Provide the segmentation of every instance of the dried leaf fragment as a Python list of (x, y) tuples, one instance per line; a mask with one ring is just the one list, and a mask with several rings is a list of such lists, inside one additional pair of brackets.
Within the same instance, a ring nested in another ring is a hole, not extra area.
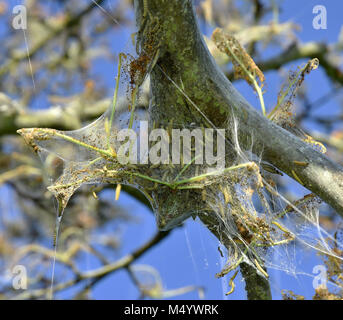
[(256, 77), (259, 81), (261, 87), (263, 87), (265, 79), (264, 75), (249, 55), (234, 36), (225, 33), (222, 29), (216, 28), (212, 35), (212, 39), (220, 51), (227, 54), (231, 58), (234, 68), (234, 74), (236, 79), (242, 79), (246, 80), (249, 84), (253, 86), (252, 76), (256, 81)]

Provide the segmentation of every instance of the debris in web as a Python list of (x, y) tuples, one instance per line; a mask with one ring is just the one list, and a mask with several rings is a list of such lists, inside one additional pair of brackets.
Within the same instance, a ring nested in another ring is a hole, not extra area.
[(319, 60), (316, 58), (310, 60), (304, 65), (298, 67), (296, 71), (290, 71), (287, 83), (283, 84), (277, 98), (277, 103), (273, 110), (268, 114), (268, 118), (280, 126), (301, 138), (304, 141), (308, 143), (321, 153), (326, 153), (326, 147), (322, 143), (315, 140), (296, 125), (295, 117), (296, 115), (294, 104), (295, 99), (298, 91), (302, 84), (304, 80), (306, 75), (312, 71), (317, 69), (319, 65)]
[(264, 74), (262, 72), (249, 55), (234, 36), (224, 33), (221, 29), (217, 28), (213, 33), (212, 38), (216, 45), (220, 51), (227, 54), (230, 58), (233, 64), (234, 70), (234, 75), (236, 79), (245, 79), (249, 84), (253, 86), (253, 79), (258, 79), (260, 83), (260, 87), (263, 87), (265, 80)]
[(217, 47), (221, 52), (226, 53), (231, 60), (234, 68), (234, 75), (236, 79), (240, 78), (245, 80), (248, 84), (252, 86), (259, 98), (263, 115), (266, 116), (266, 112), (265, 105), (263, 97), (263, 89), (265, 82), (265, 77), (263, 73), (255, 63), (254, 61), (241, 45), (237, 39), (233, 36), (224, 32), (222, 29), (218, 28), (213, 31), (212, 38)]

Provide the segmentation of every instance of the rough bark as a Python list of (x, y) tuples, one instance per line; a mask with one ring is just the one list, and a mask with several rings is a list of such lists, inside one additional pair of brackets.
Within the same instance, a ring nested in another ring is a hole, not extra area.
[(255, 268), (245, 263), (241, 263), (240, 270), (245, 281), (246, 286), (245, 287), (247, 294), (247, 300), (271, 300), (272, 298), (269, 283), (267, 280), (257, 274)]

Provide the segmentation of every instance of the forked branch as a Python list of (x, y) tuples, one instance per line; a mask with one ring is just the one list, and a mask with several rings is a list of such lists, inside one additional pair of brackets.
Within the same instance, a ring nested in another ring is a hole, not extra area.
[[(167, 119), (175, 119), (179, 123), (190, 123), (197, 119), (198, 124), (204, 123), (203, 114), (216, 128), (225, 128), (228, 119), (236, 118), (239, 124), (238, 128), (239, 142), (244, 147), (250, 148), (252, 137), (254, 142), (254, 152), (294, 179), (302, 182), (304, 186), (320, 197), (334, 208), (343, 217), (343, 168), (318, 151), (315, 150), (308, 144), (264, 117), (240, 95), (216, 64), (208, 50), (198, 27), (191, 0), (183, 0), (170, 2), (154, 0), (148, 2), (149, 18), (145, 15), (143, 20), (143, 1), (135, 0), (138, 26), (143, 25), (145, 30), (149, 30), (149, 23), (154, 23), (154, 38), (160, 39), (159, 43), (160, 53), (157, 63), (151, 74), (151, 88), (156, 102), (149, 107), (150, 120), (161, 124)], [(138, 40), (144, 50), (144, 45), (148, 45), (151, 35), (141, 31)], [(296, 166), (297, 162), (309, 163), (306, 167)]]
[[(181, 126), (194, 123), (200, 126), (205, 124), (217, 128), (227, 128), (228, 119), (237, 118), (239, 143), (244, 148), (250, 149), (253, 140), (253, 151), (264, 159), (302, 184), (329, 204), (336, 209), (337, 213), (343, 216), (343, 168), (309, 145), (291, 133), (278, 126), (256, 110), (239, 94), (216, 64), (207, 47), (199, 30), (191, 0), (168, 1), (154, 0), (149, 1), (135, 0), (136, 17), (139, 30), (137, 41), (143, 51), (149, 51), (153, 39), (158, 39), (159, 57), (150, 75), (151, 85), (154, 101), (149, 108), (149, 120), (157, 124), (164, 124), (166, 119), (172, 119)], [(242, 265), (241, 270), (246, 282), (249, 299), (271, 299), (268, 281), (259, 275), (247, 265)], [(225, 246), (224, 235), (217, 232), (220, 228), (220, 221), (214, 221), (209, 215), (199, 216), (205, 224)], [(296, 163), (306, 163), (306, 166), (300, 166)]]

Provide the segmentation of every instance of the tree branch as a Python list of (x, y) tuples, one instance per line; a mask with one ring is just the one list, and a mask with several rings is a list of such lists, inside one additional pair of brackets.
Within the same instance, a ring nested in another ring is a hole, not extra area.
[[(96, 283), (103, 279), (105, 277), (121, 269), (124, 269), (128, 267), (133, 263), (141, 256), (154, 246), (159, 243), (170, 234), (170, 231), (164, 232), (159, 231), (148, 241), (140, 247), (131, 253), (112, 263), (101, 267), (97, 269), (82, 273), (77, 273), (75, 278), (58, 284), (53, 287), (53, 292), (61, 291), (74, 286), (79, 283), (85, 280), (91, 280), (92, 287)], [(44, 288), (35, 290), (27, 291), (15, 296), (15, 299), (29, 299), (38, 298), (48, 294), (49, 289)], [(44, 254), (52, 257), (54, 253), (51, 251), (43, 248), (39, 250), (41, 250)], [(71, 263), (62, 258), (63, 263), (68, 265)], [(57, 257), (60, 258), (59, 254)]]
[(91, 12), (95, 8), (105, 0), (97, 0), (90, 3), (90, 4), (78, 13), (74, 15), (68, 16), (66, 18), (58, 27), (52, 28), (50, 32), (32, 47), (29, 52), (23, 51), (16, 55), (11, 57), (4, 65), (0, 66), (0, 77), (7, 72), (18, 63), (27, 58), (32, 58), (35, 54), (52, 40), (64, 32), (68, 29), (75, 26), (75, 25), (79, 24), (83, 17)]
[(58, 106), (53, 106), (47, 109), (36, 111), (26, 110), (20, 106), (15, 107), (16, 103), (3, 94), (0, 93), (0, 101), (1, 105), (0, 114), (0, 136), (7, 134), (14, 134), (19, 128), (34, 127), (38, 127), (42, 128), (46, 127), (64, 130), (73, 130), (81, 127), (82, 122), (92, 120), (98, 117), (106, 111), (111, 102), (110, 99), (106, 99), (98, 101), (95, 103), (90, 103), (81, 98), (77, 101), (74, 99), (64, 107)]
[[(153, 0), (149, 1), (149, 18), (143, 16), (142, 1), (135, 1), (138, 25), (144, 23), (144, 28), (153, 30), (152, 24), (158, 24), (153, 37), (159, 39), (160, 55), (158, 62), (159, 67), (155, 67), (151, 74), (151, 87), (155, 102), (149, 108), (150, 120), (156, 123), (165, 123), (165, 119), (173, 119), (177, 113), (178, 123), (188, 123), (195, 122), (199, 125), (204, 124), (204, 120), (199, 111), (204, 115), (218, 128), (225, 128), (228, 119), (237, 118), (239, 126), (238, 130), (241, 145), (246, 148), (250, 148), (252, 139), (254, 142), (253, 151), (291, 177), (319, 196), (343, 216), (343, 168), (294, 135), (278, 126), (259, 113), (238, 93), (219, 68), (210, 54), (199, 31), (191, 0), (164, 2)], [(150, 43), (151, 36), (142, 31), (138, 40), (142, 45)], [(307, 167), (296, 166), (297, 161), (309, 163)], [(187, 98), (180, 90), (182, 86)], [(174, 85), (178, 83), (178, 88)]]
[[(160, 55), (158, 61), (158, 66), (153, 69), (150, 76), (152, 93), (155, 103), (149, 106), (149, 121), (159, 124), (166, 125), (166, 118), (169, 122), (173, 120), (181, 126), (194, 122), (199, 125), (206, 123), (198, 111), (189, 106), (190, 100), (218, 127), (223, 125), (232, 111), (228, 93), (234, 93), (231, 84), (219, 70), (204, 43), (202, 36), (199, 32), (191, 1), (186, 0), (169, 2), (164, 2), (153, 0), (148, 2), (148, 8), (144, 8), (143, 1), (135, 1), (136, 17), (139, 27), (138, 40), (143, 52), (149, 52), (151, 44), (155, 39), (159, 39)], [(255, 272), (253, 268), (246, 267), (245, 270), (249, 269), (249, 273), (242, 273), (247, 276), (246, 282), (249, 298), (253, 297), (257, 299), (271, 299), (269, 282)], [(228, 246), (229, 242), (225, 240), (225, 233), (220, 231), (220, 222), (211, 215), (199, 213), (199, 216), (205, 224), (223, 244)], [(176, 83), (183, 87), (188, 96), (186, 97), (180, 91)], [(181, 206), (185, 204), (180, 197)]]
[(292, 46), (277, 56), (270, 59), (266, 61), (262, 61), (258, 64), (259, 68), (263, 71), (274, 70), (278, 69), (287, 63), (300, 59), (309, 58), (309, 59), (318, 58), (320, 62), (320, 65), (324, 70), (327, 75), (332, 81), (343, 85), (343, 74), (339, 67), (330, 61), (326, 56), (330, 52), (330, 48), (326, 45), (322, 43), (309, 42), (301, 45), (297, 44)]
[[(160, 52), (156, 67), (151, 72), (151, 88), (154, 101), (149, 108), (149, 119), (156, 124), (166, 125), (166, 119), (173, 120), (181, 125), (195, 122), (197, 126), (210, 125), (218, 128), (227, 128), (228, 119), (237, 119), (239, 141), (243, 148), (250, 149), (253, 140), (253, 151), (262, 157), (318, 195), (333, 207), (343, 216), (343, 168), (332, 161), (306, 143), (261, 115), (238, 93), (216, 64), (207, 47), (199, 30), (191, 0), (167, 1), (152, 0), (148, 2), (148, 8), (143, 6), (143, 0), (135, 0), (136, 21), (139, 27), (138, 40), (143, 52), (151, 52), (151, 44), (155, 39), (159, 39), (158, 45)], [(271, 295), (268, 281), (258, 275), (254, 269), (246, 264), (242, 264), (241, 270), (246, 282), (249, 299), (270, 299)], [(200, 217), (205, 224), (225, 246), (225, 234), (220, 232), (220, 222), (200, 213)], [(308, 163), (307, 167), (300, 167), (295, 164), (300, 161)], [(297, 52), (292, 55), (294, 59), (299, 56)], [(279, 61), (272, 61), (274, 66)]]

